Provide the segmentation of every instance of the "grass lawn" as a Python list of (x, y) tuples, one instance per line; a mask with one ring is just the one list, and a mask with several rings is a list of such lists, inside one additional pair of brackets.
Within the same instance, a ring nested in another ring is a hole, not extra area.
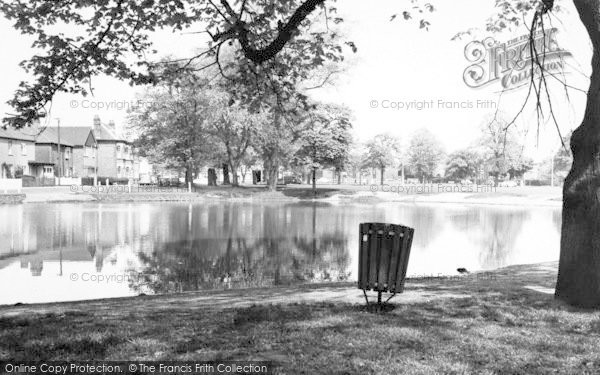
[[(363, 303), (339, 302), (294, 302), (294, 292), (288, 295), (290, 303), (238, 305), (216, 300), (213, 305), (188, 303), (195, 294), (143, 297), (102, 301), (0, 308), (0, 359), (23, 360), (272, 360), (280, 365), (280, 374), (539, 374), (559, 373), (572, 374), (600, 374), (600, 313), (575, 309), (556, 302), (550, 293), (556, 274), (556, 263), (531, 266), (516, 266), (494, 271), (485, 279), (469, 276), (460, 279), (408, 280), (406, 287), (418, 299), (397, 297), (393, 310), (382, 313), (370, 311)], [(338, 292), (360, 295), (359, 291), (344, 286)]]

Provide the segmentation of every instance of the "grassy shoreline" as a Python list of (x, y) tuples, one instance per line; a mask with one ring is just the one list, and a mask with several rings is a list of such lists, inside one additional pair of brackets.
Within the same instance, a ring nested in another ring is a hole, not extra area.
[(557, 373), (590, 374), (600, 372), (600, 313), (568, 307), (555, 300), (552, 295), (557, 267), (555, 263), (513, 266), (479, 275), (448, 279), (409, 279), (406, 284), (406, 293), (393, 299), (395, 309), (384, 313), (375, 313), (365, 307), (362, 292), (349, 284), (247, 291), (199, 292), (165, 296), (151, 296), (106, 300), (9, 307), (0, 307), (0, 360), (125, 360), (268, 360), (276, 362), (283, 374), (393, 374), (538, 374)]
[(560, 207), (562, 203), (562, 193), (560, 188), (538, 187), (498, 188), (493, 192), (442, 192), (408, 193), (390, 192), (389, 187), (384, 191), (376, 190), (381, 188), (376, 186), (338, 185), (319, 186), (316, 194), (307, 185), (289, 185), (270, 192), (265, 187), (259, 186), (230, 187), (226, 186), (211, 187), (201, 186), (195, 188), (194, 192), (189, 193), (184, 189), (173, 189), (157, 188), (156, 190), (127, 192), (122, 189), (118, 191), (98, 193), (72, 191), (67, 187), (38, 188), (24, 189), (26, 196), (24, 203), (85, 202), (103, 201), (108, 202), (196, 201), (219, 200), (249, 201), (276, 201), (293, 202), (314, 200), (333, 203), (374, 203), (395, 202), (421, 204), (433, 204), (448, 203), (452, 204), (542, 206)]

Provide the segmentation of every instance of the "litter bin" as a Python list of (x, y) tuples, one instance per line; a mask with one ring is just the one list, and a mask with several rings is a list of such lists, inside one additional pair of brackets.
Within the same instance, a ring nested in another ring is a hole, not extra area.
[(400, 225), (379, 223), (361, 223), (359, 231), (359, 256), (358, 287), (363, 290), (368, 305), (366, 291), (372, 290), (378, 293), (378, 303), (381, 304), (381, 297), (383, 292), (392, 293), (390, 299), (397, 294), (403, 292), (412, 241), (414, 232), (413, 228)]

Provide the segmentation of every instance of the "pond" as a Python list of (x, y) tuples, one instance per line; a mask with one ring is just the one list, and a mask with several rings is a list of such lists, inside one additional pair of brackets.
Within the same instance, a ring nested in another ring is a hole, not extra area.
[(553, 261), (559, 257), (560, 208), (441, 205), (418, 205), (398, 203), (363, 204), (283, 203), (212, 202), (208, 203), (122, 203), (32, 204), (0, 206), (0, 304), (65, 301), (196, 290), (259, 287), (305, 283), (355, 281), (358, 264), (358, 225), (362, 222), (388, 222), (415, 227), (415, 235), (408, 268), (408, 276), (456, 275), (458, 266), (474, 271), (493, 269), (509, 265)]

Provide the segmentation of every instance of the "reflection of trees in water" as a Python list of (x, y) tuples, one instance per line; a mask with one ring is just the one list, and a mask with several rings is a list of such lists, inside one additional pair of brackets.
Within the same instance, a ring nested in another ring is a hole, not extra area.
[(345, 281), (350, 277), (351, 271), (348, 270), (350, 263), (350, 255), (347, 249), (346, 242), (343, 234), (339, 233), (338, 233), (311, 239), (307, 238), (295, 237), (293, 240), (297, 251), (292, 256), (292, 272), (295, 280), (302, 281)]
[(427, 249), (442, 231), (442, 229), (445, 224), (443, 219), (442, 212), (439, 207), (420, 206), (418, 207), (411, 207), (409, 211), (410, 223), (411, 227), (415, 228), (415, 234), (412, 246), (415, 249)]
[[(144, 267), (137, 277), (130, 278), (132, 288), (140, 292), (148, 290), (157, 293), (203, 289), (257, 287), (303, 282), (346, 280), (349, 276), (347, 270), (350, 260), (346, 238), (340, 231), (320, 233), (315, 206), (304, 211), (300, 215), (292, 214), (292, 206), (254, 206), (250, 215), (240, 215), (240, 205), (223, 205), (208, 207), (208, 228), (212, 235), (194, 225), (194, 215), (190, 214), (191, 219), (186, 223), (176, 218), (167, 222), (180, 224), (170, 226), (183, 240), (155, 246), (156, 250), (148, 254), (140, 253), (139, 257)], [(242, 216), (253, 218), (252, 227), (248, 227), (238, 220)], [(253, 230), (256, 224), (260, 224), (260, 234)], [(254, 211), (260, 208), (260, 214)], [(173, 233), (168, 237), (173, 238)]]
[(468, 239), (475, 244), (476, 248), (480, 250), (479, 257), (482, 268), (494, 268), (506, 265), (509, 258), (516, 250), (516, 241), (522, 230), (522, 225), (530, 219), (530, 213), (525, 210), (511, 211), (479, 208), (477, 209), (469, 210), (463, 215), (457, 216), (453, 218), (452, 222), (457, 231), (465, 233)]

